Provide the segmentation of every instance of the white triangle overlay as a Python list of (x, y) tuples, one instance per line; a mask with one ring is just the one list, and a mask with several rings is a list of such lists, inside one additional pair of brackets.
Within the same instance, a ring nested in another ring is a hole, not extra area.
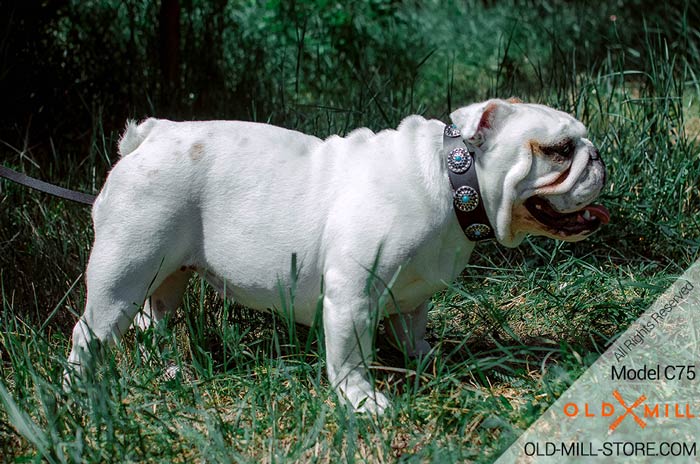
[(700, 260), (695, 263), (641, 315), (559, 399), (498, 458), (497, 464), (515, 463), (614, 462), (700, 462), (700, 340)]

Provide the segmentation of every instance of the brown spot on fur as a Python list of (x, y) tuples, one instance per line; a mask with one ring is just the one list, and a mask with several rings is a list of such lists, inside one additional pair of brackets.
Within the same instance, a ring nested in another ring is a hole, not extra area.
[(201, 159), (204, 154), (204, 150), (205, 148), (203, 143), (199, 142), (197, 142), (192, 145), (188, 153), (189, 157), (193, 160), (195, 161)]
[(513, 104), (518, 104), (523, 103), (523, 101), (517, 97), (512, 97), (508, 99), (507, 98), (507, 102)]
[(545, 154), (544, 153), (539, 142), (533, 139), (532, 139), (527, 142), (530, 149), (533, 154), (541, 156)]

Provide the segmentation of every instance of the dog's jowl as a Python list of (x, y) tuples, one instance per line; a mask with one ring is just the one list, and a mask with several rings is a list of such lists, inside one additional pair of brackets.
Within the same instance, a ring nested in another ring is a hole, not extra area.
[(606, 170), (597, 150), (586, 137), (586, 128), (573, 117), (545, 106), (492, 100), (456, 110), (448, 123), (410, 115), (397, 128), (376, 133), (361, 128), (344, 137), (332, 136), (325, 140), (265, 124), (229, 121), (183, 122), (149, 119), (139, 125), (129, 124), (118, 146), (122, 157), (113, 168), (93, 207), (95, 239), (87, 270), (87, 305), (73, 332), (73, 347), (69, 358), (75, 372), (66, 372), (66, 383), (88, 363), (90, 341), (111, 342), (125, 333), (142, 307), (147, 320), (158, 320), (177, 307), (194, 271), (243, 305), (262, 310), (282, 308), (279, 289), (291, 287), (290, 261), (296, 254), (295, 318), (298, 323), (312, 324), (322, 290), (328, 378), (341, 399), (357, 409), (380, 413), (390, 403), (370, 382), (367, 370), (377, 318), (376, 294), (367, 290), (368, 271), (380, 282), (391, 283), (392, 296), (379, 316), (386, 317), (396, 343), (411, 355), (425, 354), (431, 348), (425, 341), (427, 300), (464, 270), (476, 241), (489, 237), (510, 248), (531, 234), (572, 241), (583, 239), (609, 220), (606, 208), (592, 203), (603, 188)]

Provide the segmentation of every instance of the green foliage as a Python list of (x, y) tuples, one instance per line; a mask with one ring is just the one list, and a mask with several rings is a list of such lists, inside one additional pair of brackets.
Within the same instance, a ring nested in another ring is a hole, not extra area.
[[(3, 163), (69, 187), (97, 192), (114, 160), (117, 136), (127, 117), (234, 118), (267, 121), (322, 136), (365, 126), (375, 129), (394, 127), (411, 112), (445, 120), (451, 109), (483, 98), (516, 96), (572, 112), (587, 125), (607, 164), (609, 179), (602, 201), (612, 210), (612, 223), (589, 240), (571, 245), (533, 237), (515, 251), (481, 244), (461, 280), (434, 298), (429, 332), (437, 353), (434, 360), (407, 361), (379, 339), (376, 376), (395, 404), (384, 418), (357, 417), (339, 406), (324, 377), (322, 334), (223, 301), (198, 281), (192, 283), (182, 308), (168, 324), (127, 336), (120, 347), (104, 355), (103, 367), (65, 394), (60, 387), (70, 330), (84, 303), (83, 272), (92, 240), (88, 210), (3, 182), (0, 194), (0, 283), (3, 289), (0, 336), (0, 455), (8, 459), (59, 462), (159, 461), (311, 461), (490, 462), (594, 361), (607, 342), (629, 324), (699, 255), (700, 115), (696, 70), (700, 64), (700, 8), (695, 2), (626, 0), (606, 2), (508, 0), (504, 1), (373, 0), (361, 2), (250, 0), (215, 1), (180, 0), (180, 40), (172, 43), (159, 28), (160, 3), (115, 0), (38, 2), (0, 4), (0, 102), (0, 157)], [(173, 56), (178, 68), (172, 81), (165, 79), (162, 61)], [(280, 289), (290, 310), (294, 303), (294, 289)], [(147, 348), (147, 358), (135, 347), (135, 337)], [(163, 44), (178, 44), (175, 50), (164, 51)]]

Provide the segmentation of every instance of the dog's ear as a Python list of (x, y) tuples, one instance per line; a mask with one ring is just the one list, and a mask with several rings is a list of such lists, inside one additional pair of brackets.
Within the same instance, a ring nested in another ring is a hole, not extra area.
[(498, 99), (493, 99), (480, 103), (474, 104), (458, 109), (451, 113), (450, 118), (460, 131), (463, 138), (474, 145), (479, 146), (483, 145), (488, 139), (490, 134), (500, 128), (502, 122), (514, 111), (512, 107), (513, 103)]

